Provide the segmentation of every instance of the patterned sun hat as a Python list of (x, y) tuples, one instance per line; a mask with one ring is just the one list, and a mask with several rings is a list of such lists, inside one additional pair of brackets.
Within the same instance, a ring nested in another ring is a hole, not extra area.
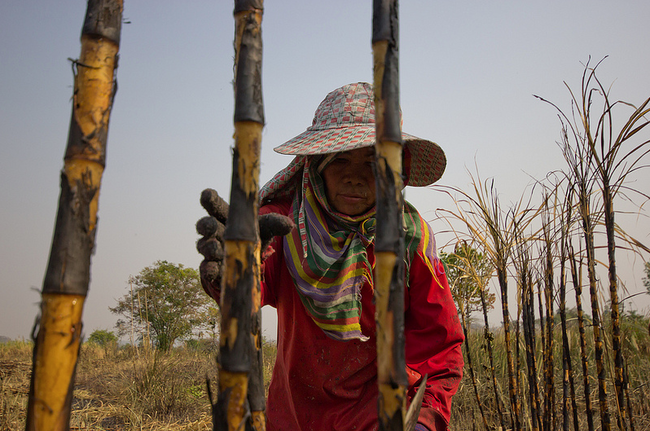
[[(312, 125), (304, 132), (273, 149), (280, 154), (303, 156), (341, 152), (375, 145), (375, 116), (374, 97), (372, 85), (361, 82), (343, 86), (329, 93), (316, 110)], [(409, 186), (427, 186), (438, 180), (442, 175), (446, 166), (446, 157), (443, 150), (435, 143), (401, 132), (404, 143), (404, 166), (405, 184)]]

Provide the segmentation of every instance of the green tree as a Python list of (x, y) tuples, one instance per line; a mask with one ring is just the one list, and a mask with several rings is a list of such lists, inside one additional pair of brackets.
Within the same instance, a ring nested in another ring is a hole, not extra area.
[(164, 261), (156, 261), (153, 266), (145, 267), (138, 275), (129, 277), (129, 292), (120, 299), (115, 307), (109, 307), (111, 312), (123, 316), (116, 325), (122, 335), (132, 331), (138, 334), (145, 343), (152, 340), (157, 348), (163, 351), (169, 351), (176, 341), (188, 338), (194, 333), (209, 328), (210, 322), (210, 308), (213, 304), (211, 299), (202, 290), (197, 270)]
[(645, 262), (644, 267), (644, 271), (646, 275), (643, 280), (644, 285), (647, 290), (647, 292), (650, 296), (650, 262)]
[[(485, 412), (478, 388), (478, 384), (469, 345), (469, 325), (471, 313), (479, 310), (483, 311), (486, 324), (485, 329), (487, 333), (487, 308), (492, 308), (496, 295), (487, 293), (487, 284), (492, 274), (492, 268), (486, 258), (479, 252), (464, 241), (457, 243), (454, 252), (450, 254), (441, 253), (441, 259), (444, 263), (451, 291), (458, 308), (461, 319), (461, 323), (465, 337), (465, 350), (470, 376), (485, 428), (488, 429), (487, 421)], [(492, 358), (492, 352), (490, 348), (490, 358)]]
[(118, 339), (117, 335), (113, 331), (109, 331), (104, 329), (99, 329), (92, 332), (88, 339), (88, 342), (91, 343), (97, 344), (98, 346), (106, 348), (112, 344), (117, 343)]
[(485, 294), (487, 308), (492, 309), (496, 298), (494, 293), (487, 293), (487, 284), (492, 275), (492, 267), (484, 255), (465, 242), (459, 242), (456, 246), (454, 252), (448, 254), (441, 251), (441, 259), (445, 265), (447, 276), (451, 291), (459, 311), (469, 321), (471, 313), (482, 310), (481, 292)]

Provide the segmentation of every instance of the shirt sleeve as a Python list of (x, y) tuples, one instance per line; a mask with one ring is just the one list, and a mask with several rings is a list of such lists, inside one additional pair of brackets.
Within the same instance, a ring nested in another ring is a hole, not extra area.
[(430, 266), (426, 264), (424, 256), (417, 255), (412, 261), (409, 273), (409, 284), (405, 315), (405, 330), (406, 356), (409, 378), (408, 399), (412, 399), (424, 375), (428, 375), (423, 403), (418, 422), (425, 425), (431, 430), (441, 431), (447, 429), (451, 412), (451, 398), (456, 393), (462, 377), (464, 363), (461, 348), (464, 337), (453, 299), (448, 284), (443, 264), (436, 256)]
[[(275, 277), (279, 277), (280, 267), (284, 262), (283, 257), (282, 237), (275, 237), (267, 249), (261, 251), (265, 258), (261, 263), (260, 274), (261, 272), (261, 306), (268, 305), (277, 308), (277, 303), (276, 292), (273, 287), (277, 285), (274, 281)], [(264, 205), (260, 209), (259, 214), (262, 215), (271, 213), (275, 213), (283, 215), (290, 215), (291, 201), (285, 200)]]

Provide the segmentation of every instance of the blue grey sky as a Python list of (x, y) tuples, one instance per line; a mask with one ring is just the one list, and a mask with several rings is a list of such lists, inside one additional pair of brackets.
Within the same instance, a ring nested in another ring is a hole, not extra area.
[[(561, 132), (555, 109), (533, 97), (535, 93), (569, 110), (570, 97), (564, 83), (578, 91), (584, 63), (591, 57), (592, 64), (609, 55), (599, 68), (599, 78), (611, 88), (611, 97), (639, 104), (650, 95), (650, 57), (648, 53), (650, 4), (645, 0), (629, 1), (423, 1), (400, 2), (400, 44), (401, 101), (406, 132), (438, 142), (446, 152), (449, 164), (440, 184), (468, 188), (468, 170), (493, 179), (505, 202), (516, 200), (533, 180), (565, 166), (556, 142)], [(101, 189), (97, 241), (92, 263), (92, 280), (84, 314), (86, 335), (96, 329), (112, 329), (116, 319), (108, 310), (126, 291), (128, 278), (159, 259), (197, 268), (201, 258), (195, 250), (194, 222), (204, 214), (198, 202), (201, 189), (211, 186), (228, 197), (230, 185), (232, 133), (233, 5), (231, 1), (126, 0), (118, 76), (119, 87), (110, 123), (106, 168)], [(39, 293), (49, 254), (59, 194), (59, 181), (71, 113), (72, 75), (69, 58), (78, 58), (85, 1), (3, 0), (0, 4), (0, 310), (0, 336), (28, 337), (38, 310)], [(308, 128), (316, 107), (328, 92), (349, 82), (372, 81), (371, 1), (266, 1), (263, 25), (264, 50), (263, 85), (267, 126), (264, 131), (261, 179), (263, 183), (290, 161), (290, 157), (276, 154), (271, 149)], [(437, 218), (436, 209), (452, 205), (442, 194), (432, 190), (406, 188), (406, 198), (415, 204), (436, 230), (446, 230), (446, 224)], [(619, 261), (626, 269), (621, 273), (631, 294), (642, 290), (642, 259), (620, 254)], [(649, 241), (646, 218), (619, 218), (642, 240)], [(634, 186), (649, 193), (649, 174), (640, 175)], [(272, 313), (265, 312), (267, 337), (275, 338)], [(646, 297), (635, 297), (639, 312), (649, 312)]]

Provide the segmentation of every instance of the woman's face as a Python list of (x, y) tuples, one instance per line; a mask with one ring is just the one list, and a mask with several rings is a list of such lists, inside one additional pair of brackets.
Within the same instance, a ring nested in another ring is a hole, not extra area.
[(375, 178), (373, 168), (375, 161), (374, 147), (366, 147), (339, 153), (326, 167), (321, 173), (325, 183), (328, 202), (336, 211), (351, 216), (361, 215), (374, 207), (376, 198), (375, 185)]

